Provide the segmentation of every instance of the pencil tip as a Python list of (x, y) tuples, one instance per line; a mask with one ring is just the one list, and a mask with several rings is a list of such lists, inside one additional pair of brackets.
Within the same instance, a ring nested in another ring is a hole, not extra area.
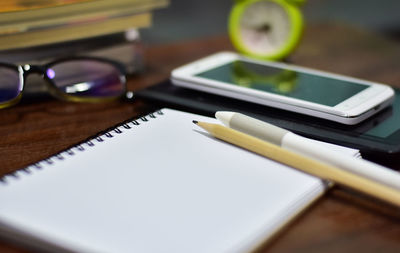
[(191, 121), (195, 124), (198, 124), (198, 121), (195, 120)]

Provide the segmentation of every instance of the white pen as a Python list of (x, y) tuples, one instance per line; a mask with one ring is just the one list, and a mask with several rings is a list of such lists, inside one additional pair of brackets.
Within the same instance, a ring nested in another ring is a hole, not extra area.
[(273, 125), (250, 117), (239, 113), (219, 111), (221, 112), (216, 112), (215, 117), (225, 125), (236, 130), (249, 134), (287, 149), (320, 161), (340, 168), (376, 181), (391, 187), (398, 189), (400, 189), (400, 173), (380, 165), (368, 161), (363, 159), (353, 157), (331, 149), (310, 139), (300, 136), (282, 128)]

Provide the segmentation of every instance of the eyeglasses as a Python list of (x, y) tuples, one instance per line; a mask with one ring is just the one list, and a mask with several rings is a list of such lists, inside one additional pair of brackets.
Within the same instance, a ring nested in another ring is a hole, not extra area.
[(126, 80), (123, 67), (119, 64), (113, 61), (101, 58), (85, 57), (77, 57), (61, 59), (41, 66), (35, 65), (15, 65), (4, 63), (0, 63), (0, 108), (8, 107), (18, 103), (23, 93), (25, 81), (28, 75), (32, 73), (36, 73), (41, 74), (46, 81), (49, 92), (55, 97), (63, 100), (79, 102), (97, 102), (113, 100), (125, 95), (126, 91)]

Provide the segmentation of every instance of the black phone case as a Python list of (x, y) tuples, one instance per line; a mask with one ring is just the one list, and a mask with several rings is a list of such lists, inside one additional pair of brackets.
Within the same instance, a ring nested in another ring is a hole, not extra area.
[(386, 155), (390, 156), (398, 154), (400, 150), (400, 142), (386, 142), (390, 138), (382, 139), (361, 134), (375, 126), (392, 115), (392, 107), (387, 108), (369, 119), (356, 125), (346, 125), (322, 119), (252, 103), (230, 98), (197, 91), (179, 87), (172, 85), (169, 80), (159, 84), (143, 90), (136, 92), (135, 98), (150, 100), (158, 106), (164, 107), (168, 107), (213, 117), (216, 111), (233, 111), (242, 113), (247, 115), (276, 125), (294, 132), (303, 136), (319, 140), (349, 147), (359, 149), (363, 156), (372, 158), (378, 156)]

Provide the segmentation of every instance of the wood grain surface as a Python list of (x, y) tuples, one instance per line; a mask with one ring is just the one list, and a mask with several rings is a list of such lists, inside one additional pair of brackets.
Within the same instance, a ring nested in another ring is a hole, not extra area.
[[(143, 101), (118, 101), (104, 104), (76, 104), (56, 100), (49, 96), (33, 96), (26, 93), (22, 102), (11, 108), (0, 110), (0, 176), (9, 173), (45, 158), (84, 140), (120, 122), (144, 113), (154, 106)], [(260, 249), (260, 252), (400, 252), (400, 209), (382, 203), (365, 196), (337, 187), (330, 190), (327, 194), (282, 231), (270, 242)], [(400, 43), (385, 38), (381, 35), (371, 33), (352, 27), (330, 24), (308, 26), (298, 50), (287, 60), (299, 65), (386, 83), (400, 88)], [(142, 74), (128, 77), (128, 88), (133, 91), (153, 85), (167, 78), (173, 68), (211, 53), (223, 50), (233, 50), (226, 36), (221, 36), (146, 48), (146, 69)], [(35, 252), (30, 249), (25, 249), (20, 245), (13, 245), (8, 242), (0, 241), (0, 252)], [(400, 169), (400, 157), (387, 161), (377, 158), (377, 162), (387, 164), (394, 169)]]

